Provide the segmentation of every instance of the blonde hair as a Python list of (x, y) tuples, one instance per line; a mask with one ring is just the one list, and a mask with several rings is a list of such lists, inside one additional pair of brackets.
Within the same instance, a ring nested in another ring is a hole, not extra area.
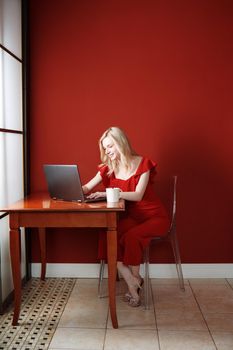
[(132, 148), (127, 136), (126, 135), (123, 130), (118, 127), (109, 127), (103, 134), (99, 139), (100, 157), (103, 165), (108, 165), (109, 170), (108, 174), (111, 174), (118, 167), (118, 163), (116, 160), (112, 161), (109, 158), (106, 154), (102, 144), (103, 140), (107, 137), (111, 138), (121, 155), (121, 161), (126, 169), (129, 169), (131, 165), (130, 162), (132, 158), (132, 156), (137, 155), (137, 154)]

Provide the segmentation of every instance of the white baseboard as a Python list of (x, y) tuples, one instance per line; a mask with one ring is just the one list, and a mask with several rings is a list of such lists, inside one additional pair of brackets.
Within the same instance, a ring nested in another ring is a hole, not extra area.
[[(49, 277), (59, 277), (82, 278), (98, 278), (99, 274), (99, 264), (51, 264), (47, 263), (46, 276)], [(182, 267), (184, 278), (233, 278), (233, 264), (223, 264), (182, 264)], [(176, 269), (174, 264), (150, 264), (150, 278), (176, 278), (177, 276)], [(40, 263), (32, 263), (32, 277), (40, 277)], [(141, 266), (142, 276), (143, 274), (143, 266)], [(105, 276), (107, 276), (107, 266), (105, 272)]]

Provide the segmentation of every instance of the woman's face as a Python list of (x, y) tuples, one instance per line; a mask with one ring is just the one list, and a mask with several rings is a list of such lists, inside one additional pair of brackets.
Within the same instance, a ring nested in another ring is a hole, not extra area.
[(106, 155), (110, 158), (111, 161), (115, 160), (120, 159), (120, 153), (116, 145), (111, 137), (108, 136), (104, 138), (102, 142), (102, 145)]

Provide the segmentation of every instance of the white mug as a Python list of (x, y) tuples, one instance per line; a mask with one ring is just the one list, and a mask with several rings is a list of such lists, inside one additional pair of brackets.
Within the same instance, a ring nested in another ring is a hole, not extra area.
[(107, 202), (111, 203), (115, 203), (119, 201), (120, 193), (120, 189), (118, 188), (106, 188), (106, 194)]

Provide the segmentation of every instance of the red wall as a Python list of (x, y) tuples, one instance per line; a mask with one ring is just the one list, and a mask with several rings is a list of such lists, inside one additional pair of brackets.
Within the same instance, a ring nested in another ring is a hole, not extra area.
[[(217, 263), (233, 262), (232, 205), (233, 199), (232, 124), (233, 38), (233, 2), (229, 0), (150, 0), (94, 0), (90, 1), (60, 0), (31, 0), (30, 5), (30, 72), (31, 164), (31, 191), (47, 189), (41, 166), (45, 163), (79, 163), (83, 183), (95, 174), (99, 158), (97, 140), (105, 129), (113, 125), (121, 126), (128, 134), (135, 149), (140, 153), (151, 157), (158, 162), (158, 190), (167, 205), (167, 180), (175, 173), (179, 175), (178, 194), (178, 232), (182, 261), (188, 263)], [(75, 230), (60, 229), (48, 231), (48, 257), (50, 262), (96, 262), (97, 232), (86, 230), (79, 236)], [(154, 261), (169, 262), (172, 254), (161, 246), (154, 253)], [(38, 261), (37, 238), (35, 233), (32, 244), (33, 261)]]

